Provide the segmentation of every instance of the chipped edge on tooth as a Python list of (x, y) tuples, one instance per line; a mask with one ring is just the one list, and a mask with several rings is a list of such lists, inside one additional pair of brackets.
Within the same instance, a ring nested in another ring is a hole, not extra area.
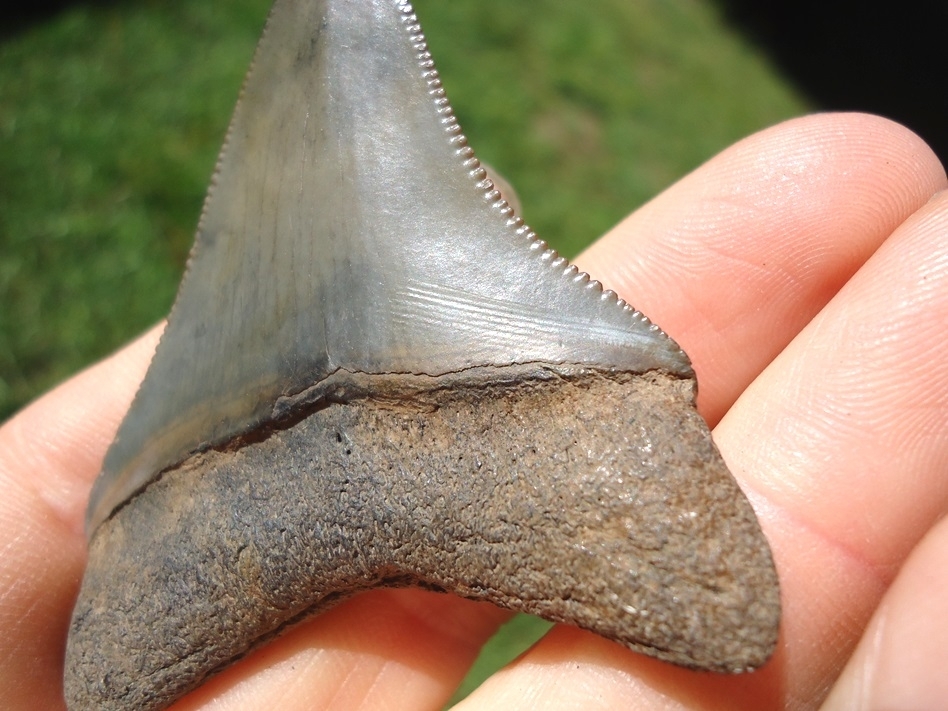
[(562, 269), (564, 276), (580, 284), (585, 282), (585, 289), (599, 290), (601, 301), (611, 301), (637, 321), (648, 327), (649, 331), (669, 336), (644, 314), (630, 305), (612, 290), (605, 290), (600, 282), (571, 264), (543, 241), (515, 212), (513, 208), (501, 195), (476, 156), (461, 128), (445, 91), (417, 16), (409, 0), (395, 0), (403, 25), (416, 52), (422, 78), (426, 82), (450, 143), (474, 182), (475, 188), (483, 194), (484, 199), (506, 219), (506, 224), (516, 236), (526, 238), (530, 243), (530, 248), (540, 253), (540, 260), (557, 269)]

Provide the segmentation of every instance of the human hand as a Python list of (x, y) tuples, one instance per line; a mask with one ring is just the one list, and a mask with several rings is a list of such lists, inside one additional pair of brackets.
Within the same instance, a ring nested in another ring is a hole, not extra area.
[[(940, 655), (948, 629), (948, 522), (941, 519), (948, 505), (948, 361), (941, 352), (948, 312), (948, 201), (945, 173), (928, 148), (905, 129), (873, 117), (824, 115), (789, 122), (733, 146), (630, 217), (576, 261), (670, 332), (693, 358), (700, 382), (699, 408), (712, 425), (719, 448), (758, 512), (781, 575), (784, 616), (778, 653), (765, 668), (748, 676), (721, 676), (679, 669), (638, 655), (589, 633), (561, 626), (463, 702), (457, 709), (816, 708), (835, 684), (826, 708), (934, 708), (948, 696)], [(62, 651), (86, 553), (82, 522), (89, 488), (154, 349), (157, 329), (118, 354), (76, 377), (34, 404), (0, 429), (0, 613), (6, 632), (0, 644), (0, 695), (8, 709), (62, 708)], [(484, 642), (508, 614), (486, 604), (415, 590), (382, 590), (358, 596), (307, 622), (217, 676), (173, 707), (184, 709), (441, 708)]]

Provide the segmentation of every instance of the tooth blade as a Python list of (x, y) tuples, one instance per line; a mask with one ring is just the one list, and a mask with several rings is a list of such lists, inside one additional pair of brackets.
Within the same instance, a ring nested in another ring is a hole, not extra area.
[(478, 366), (536, 362), (589, 365), (639, 373), (657, 368), (689, 378), (692, 373), (688, 358), (662, 331), (548, 250), (488, 186), (449, 108), (409, 4), (392, 0), (279, 0), (274, 7), (234, 118), (199, 229), (189, 269), (149, 371), (108, 455), (92, 496), (87, 524), (90, 530), (161, 471), (197, 451), (247, 432), (279, 415), (283, 398), (298, 396), (336, 371), (440, 375)]

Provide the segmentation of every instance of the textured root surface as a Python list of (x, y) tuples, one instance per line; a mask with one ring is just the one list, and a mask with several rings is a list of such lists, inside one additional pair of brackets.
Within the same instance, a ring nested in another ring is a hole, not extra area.
[(295, 622), (358, 590), (381, 585), (421, 584), (589, 629), (644, 653), (688, 667), (738, 672), (761, 665), (774, 649), (779, 619), (779, 590), (769, 550), (752, 510), (723, 463), (693, 405), (693, 382), (655, 374), (611, 376), (586, 372), (565, 377), (537, 368), (528, 375), (466, 386), (375, 375), (377, 396), (319, 408), (300, 421), (232, 450), (197, 455), (150, 486), (96, 531), (69, 638), (65, 683), (69, 709), (162, 709), (218, 670)]

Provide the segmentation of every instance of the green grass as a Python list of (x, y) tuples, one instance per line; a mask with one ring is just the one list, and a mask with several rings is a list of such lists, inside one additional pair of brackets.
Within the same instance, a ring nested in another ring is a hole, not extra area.
[(481, 650), (480, 654), (464, 680), (445, 708), (449, 708), (467, 696), (492, 674), (515, 659), (536, 642), (552, 627), (551, 623), (529, 615), (518, 614), (500, 628)]
[(221, 138), (266, 12), (265, 2), (230, 0), (226, 3), (128, 2), (106, 8), (78, 5), (49, 22), (0, 44), (0, 420), (53, 383), (117, 347), (169, 310)]
[[(170, 307), (221, 139), (270, 1), (130, 0), (101, 5), (78, 4), (47, 21), (4, 39), (0, 47), (0, 422), (46, 388), (113, 350), (163, 316)], [(419, 0), (415, 1), (454, 107), (476, 151), (517, 186), (527, 219), (546, 240), (572, 255), (640, 204), (738, 138), (806, 109), (805, 103), (746, 41), (724, 24), (713, 5), (695, 0), (529, 0)], [(465, 689), (514, 656), (546, 628), (521, 617), (482, 656)]]

